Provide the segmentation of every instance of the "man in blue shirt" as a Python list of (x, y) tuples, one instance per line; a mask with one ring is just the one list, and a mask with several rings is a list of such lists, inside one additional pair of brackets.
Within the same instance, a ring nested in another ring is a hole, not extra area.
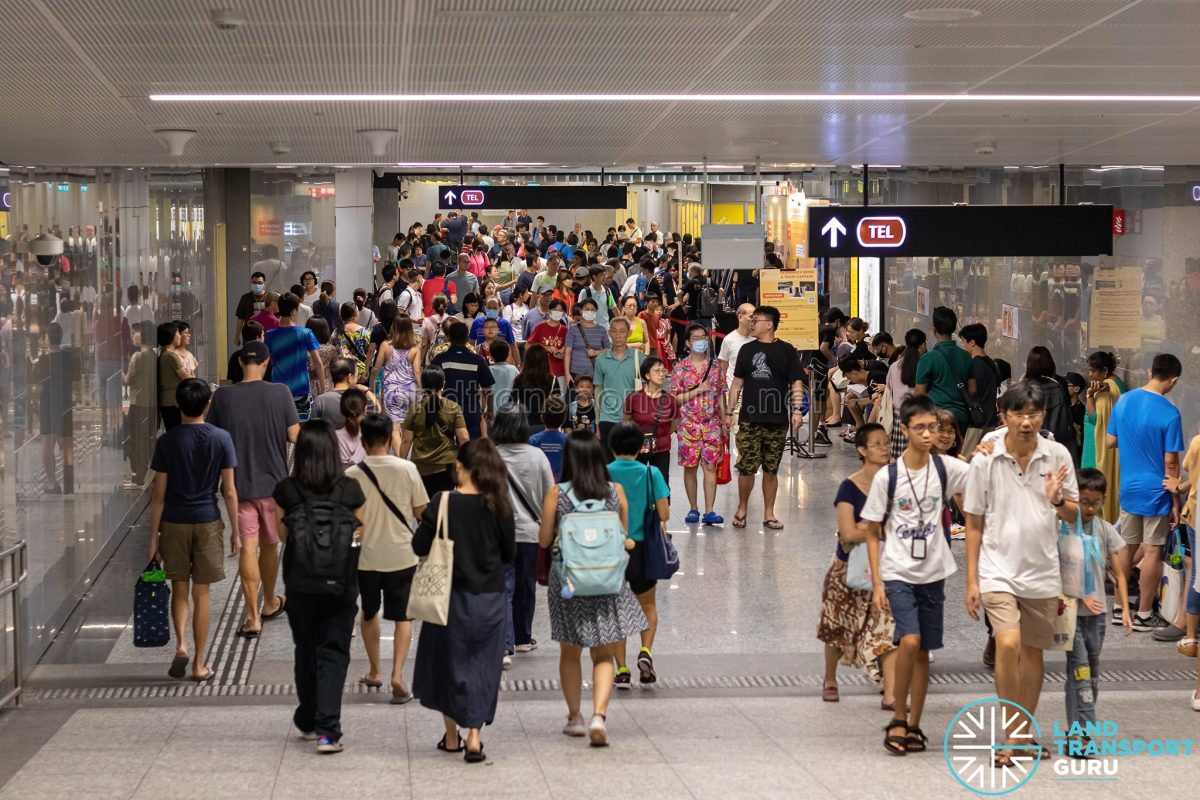
[[(296, 326), (296, 315), (300, 305), (300, 299), (290, 293), (279, 299), (279, 327), (265, 333), (265, 343), (270, 351), (272, 366), (272, 381), (289, 387), (302, 421), (307, 419), (312, 397), (326, 392), (324, 369), (318, 354), (320, 346), (314, 334), (309, 328)], [(316, 392), (310, 382), (310, 371), (314, 378)]]
[[(1182, 367), (1178, 358), (1171, 354), (1161, 353), (1154, 357), (1148, 383), (1121, 396), (1112, 411), (1107, 430), (1107, 447), (1117, 449), (1120, 469), (1119, 501), (1121, 513), (1118, 528), (1127, 545), (1121, 555), (1122, 566), (1128, 579), (1133, 558), (1141, 545), (1146, 545), (1141, 563), (1139, 608), (1132, 621), (1134, 631), (1151, 631), (1166, 627), (1168, 623), (1152, 608), (1162, 575), (1161, 550), (1171, 526), (1171, 519), (1177, 512), (1172, 495), (1163, 486), (1164, 477), (1178, 478), (1180, 474), (1180, 454), (1184, 448), (1180, 411), (1164, 396), (1174, 388), (1181, 375)], [(1129, 609), (1115, 608), (1114, 623), (1120, 623), (1120, 613), (1130, 613)]]
[(158, 439), (150, 468), (156, 472), (152, 489), (149, 555), (152, 560), (161, 557), (167, 579), (172, 582), (171, 613), (176, 635), (176, 652), (167, 675), (177, 679), (185, 678), (189, 655), (185, 639), (191, 594), (193, 643), (191, 679), (198, 682), (210, 681), (216, 673), (206, 665), (206, 646), (210, 623), (210, 585), (224, 580), (223, 525), (215, 494), (222, 492), (231, 526), (231, 547), (235, 552), (240, 544), (238, 528), (238, 502), (234, 471), (238, 464), (234, 444), (228, 432), (205, 422), (204, 416), (212, 394), (206, 382), (191, 377), (180, 382), (174, 395), (183, 421)]
[(453, 250), (460, 250), (467, 231), (469, 227), (469, 222), (461, 213), (454, 211), (450, 211), (445, 221), (441, 223), (441, 228), (445, 233), (445, 237), (448, 244)]
[(474, 319), (470, 331), (470, 340), (479, 345), (484, 341), (483, 327), (485, 322), (490, 319), (496, 320), (499, 327), (499, 336), (506, 342), (511, 345), (515, 343), (511, 323), (500, 315), (500, 301), (495, 297), (489, 297), (484, 303), (485, 316)]
[(486, 358), (477, 354), (467, 347), (468, 329), (465, 323), (456, 321), (450, 325), (447, 335), (450, 343), (448, 348), (434, 358), (432, 363), (442, 369), (445, 374), (444, 396), (457, 402), (461, 407), (471, 438), (486, 436), (485, 414), (491, 416), (491, 388), (495, 382)]
[[(446, 276), (446, 283), (452, 285), (454, 296), (460, 304), (468, 294), (479, 293), (479, 282), (475, 275), (470, 272), (470, 255), (461, 252), (456, 259), (456, 269)], [(451, 303), (448, 308), (448, 313), (455, 314), (460, 310), (459, 304)]]

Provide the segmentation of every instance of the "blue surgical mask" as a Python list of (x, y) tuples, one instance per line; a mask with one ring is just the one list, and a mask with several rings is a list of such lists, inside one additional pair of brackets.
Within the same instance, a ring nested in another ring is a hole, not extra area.
[(707, 339), (694, 341), (691, 344), (693, 352), (700, 354), (706, 353), (709, 347), (709, 343)]
[(485, 313), (487, 319), (496, 319), (499, 315), (499, 311), (495, 309), (487, 309)]
[(251, 290), (253, 294), (259, 295), (263, 294), (265, 290), (265, 285), (263, 284), (251, 283)]

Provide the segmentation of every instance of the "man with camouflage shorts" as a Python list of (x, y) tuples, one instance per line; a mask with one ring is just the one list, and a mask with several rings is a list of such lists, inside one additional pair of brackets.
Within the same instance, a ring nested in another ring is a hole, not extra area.
[[(759, 467), (763, 472), (762, 490), (764, 503), (763, 527), (773, 530), (783, 529), (783, 525), (775, 516), (774, 505), (778, 487), (777, 473), (789, 427), (798, 428), (802, 422), (801, 402), (803, 391), (803, 371), (798, 353), (792, 345), (774, 337), (781, 317), (778, 310), (769, 306), (758, 306), (751, 317), (751, 334), (755, 340), (746, 343), (738, 353), (726, 409), (734, 409), (740, 397), (742, 402), (737, 439), (739, 504), (732, 523), (735, 528), (745, 528), (749, 501)], [(726, 425), (731, 421), (730, 413), (725, 411)]]

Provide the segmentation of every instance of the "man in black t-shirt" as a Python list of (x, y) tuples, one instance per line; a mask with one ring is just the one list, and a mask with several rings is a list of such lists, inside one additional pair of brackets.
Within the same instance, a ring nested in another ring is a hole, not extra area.
[[(764, 527), (773, 530), (783, 529), (783, 525), (775, 516), (774, 505), (778, 487), (777, 474), (789, 426), (797, 429), (802, 422), (803, 371), (798, 353), (792, 345), (775, 337), (780, 317), (779, 310), (769, 306), (758, 306), (751, 317), (751, 333), (756, 339), (743, 345), (738, 354), (726, 408), (734, 409), (740, 396), (742, 401), (737, 438), (739, 504), (732, 522), (735, 528), (745, 528), (748, 503), (759, 467), (763, 472)], [(731, 424), (730, 413), (726, 412), (726, 425)]]
[(973, 398), (983, 410), (985, 420), (984, 431), (998, 427), (997, 398), (1000, 377), (995, 362), (986, 354), (985, 350), (988, 334), (986, 327), (978, 322), (961, 327), (958, 335), (972, 359), (969, 378), (974, 380), (975, 390)]
[(433, 359), (433, 365), (440, 367), (445, 373), (444, 395), (460, 405), (472, 439), (487, 436), (486, 418), (491, 417), (491, 388), (495, 382), (486, 359), (472, 351), (467, 345), (469, 331), (465, 323), (454, 321), (447, 333), (451, 345)]

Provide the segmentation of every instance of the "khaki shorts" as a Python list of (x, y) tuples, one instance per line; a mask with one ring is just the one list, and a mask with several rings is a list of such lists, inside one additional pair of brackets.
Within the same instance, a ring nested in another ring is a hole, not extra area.
[(984, 592), (981, 599), (995, 633), (1019, 628), (1022, 646), (1045, 650), (1054, 646), (1054, 623), (1058, 616), (1059, 597), (1040, 599), (1020, 598), (1005, 592)]
[(1122, 511), (1118, 521), (1118, 529), (1126, 543), (1130, 545), (1146, 544), (1152, 546), (1160, 546), (1165, 544), (1170, 527), (1167, 516), (1145, 516)]
[(164, 565), (167, 579), (174, 581), (192, 581), (198, 584), (210, 584), (219, 582), (224, 579), (223, 550), (223, 522), (218, 520), (207, 524), (189, 524), (162, 522), (160, 526), (159, 552)]

